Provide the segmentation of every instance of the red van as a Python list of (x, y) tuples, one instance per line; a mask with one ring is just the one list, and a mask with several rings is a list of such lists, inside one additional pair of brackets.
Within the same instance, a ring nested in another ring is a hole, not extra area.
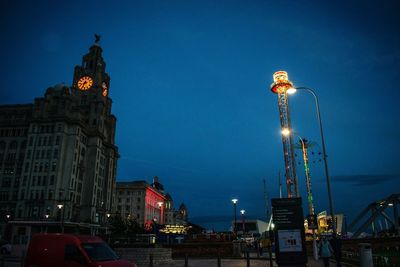
[(120, 259), (112, 249), (100, 238), (95, 236), (91, 236), (67, 234), (35, 234), (30, 241), (25, 261), (25, 267), (109, 267), (137, 267), (135, 263), (130, 263), (129, 261)]

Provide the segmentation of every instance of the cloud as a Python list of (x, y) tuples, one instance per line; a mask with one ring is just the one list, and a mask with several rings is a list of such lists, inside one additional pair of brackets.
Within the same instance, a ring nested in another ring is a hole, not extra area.
[(348, 183), (357, 186), (369, 186), (374, 185), (381, 184), (395, 180), (396, 180), (400, 181), (400, 175), (388, 175), (382, 174), (384, 175), (349, 175), (337, 176), (333, 176), (332, 179), (333, 182), (342, 183)]

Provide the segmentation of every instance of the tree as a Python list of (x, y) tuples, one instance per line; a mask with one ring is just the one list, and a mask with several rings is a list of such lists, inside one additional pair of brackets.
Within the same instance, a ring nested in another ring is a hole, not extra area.
[(110, 221), (111, 229), (111, 235), (114, 237), (120, 237), (125, 235), (127, 228), (125, 223), (121, 216), (118, 214), (113, 217), (112, 217)]
[(127, 220), (126, 221), (126, 235), (130, 236), (129, 237), (133, 235), (145, 233), (143, 229), (135, 219), (129, 219)]

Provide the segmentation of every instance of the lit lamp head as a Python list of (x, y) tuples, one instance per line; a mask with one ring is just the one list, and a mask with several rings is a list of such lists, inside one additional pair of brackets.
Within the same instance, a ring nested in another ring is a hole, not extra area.
[(245, 212), (245, 211), (243, 208), (241, 211), (240, 209), (240, 212), (243, 216)]
[(6, 217), (8, 219), (10, 219), (11, 215), (9, 214), (7, 214)]
[(45, 218), (48, 219), (49, 218), (49, 214), (45, 214)]
[(236, 204), (238, 201), (239, 200), (235, 198), (231, 200), (234, 205), (236, 205)]
[(280, 94), (287, 92), (288, 90), (289, 89), (293, 88), (293, 84), (292, 82), (288, 80), (288, 76), (287, 72), (283, 71), (278, 71), (273, 74), (273, 77), (274, 81), (271, 85), (271, 90), (273, 93)]
[(281, 134), (285, 136), (289, 136), (290, 134), (290, 130), (287, 128), (283, 128), (281, 132)]
[(63, 205), (61, 204), (59, 204), (57, 205), (58, 209), (62, 209), (63, 207)]
[(164, 202), (157, 202), (157, 203), (160, 209), (162, 207), (163, 203)]
[(297, 90), (295, 87), (290, 87), (292, 88), (287, 89), (287, 93), (290, 94), (295, 94)]
[(106, 214), (107, 218), (110, 218), (111, 215), (112, 214), (108, 213)]

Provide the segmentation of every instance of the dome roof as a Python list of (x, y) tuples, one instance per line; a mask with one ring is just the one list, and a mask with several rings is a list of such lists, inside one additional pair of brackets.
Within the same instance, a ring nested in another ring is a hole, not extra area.
[(60, 83), (48, 88), (46, 91), (45, 95), (48, 96), (54, 94), (61, 95), (65, 95), (63, 94), (69, 95), (71, 92), (69, 86), (63, 83)]

